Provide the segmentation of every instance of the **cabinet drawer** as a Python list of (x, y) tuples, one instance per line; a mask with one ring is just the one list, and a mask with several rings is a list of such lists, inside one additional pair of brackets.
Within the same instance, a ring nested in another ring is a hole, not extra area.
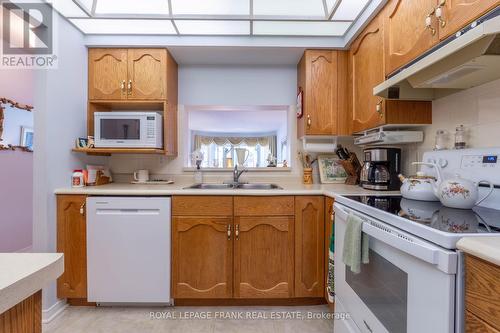
[(465, 259), (466, 265), (466, 290), (465, 294), (466, 302), (466, 309), (495, 329), (500, 330), (500, 267), (470, 255), (466, 255)]
[(294, 196), (261, 196), (257, 197), (241, 196), (234, 198), (234, 211), (235, 216), (273, 216), (294, 215)]
[(172, 215), (183, 216), (233, 216), (233, 198), (230, 196), (174, 196), (172, 199)]

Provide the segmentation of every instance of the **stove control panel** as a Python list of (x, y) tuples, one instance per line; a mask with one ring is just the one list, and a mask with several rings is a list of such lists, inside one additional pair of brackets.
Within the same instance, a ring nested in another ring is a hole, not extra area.
[[(423, 154), (422, 161), (434, 163), (440, 166), (443, 172), (444, 178), (453, 177), (458, 174), (465, 178), (475, 181), (483, 180), (487, 180), (497, 185), (500, 185), (500, 148), (470, 148), (472, 149), (452, 150), (430, 151)], [(435, 176), (435, 172), (434, 168), (422, 166), (422, 171), (427, 174)]]
[(461, 169), (471, 169), (496, 168), (498, 165), (498, 155), (463, 155), (461, 162)]

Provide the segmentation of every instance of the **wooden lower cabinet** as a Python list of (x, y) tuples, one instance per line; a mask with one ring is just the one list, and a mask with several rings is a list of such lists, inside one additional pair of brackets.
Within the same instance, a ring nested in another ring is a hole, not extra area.
[(74, 298), (78, 299), (87, 297), (87, 265), (86, 242), (86, 218), (85, 214), (86, 208), (86, 196), (82, 195), (57, 195), (57, 252), (64, 253), (64, 272), (57, 280), (57, 294), (58, 298)]
[(294, 243), (294, 216), (260, 216), (258, 217), (235, 217), (234, 249), (234, 297), (239, 298), (292, 298), (294, 291), (294, 269), (293, 265)]
[(500, 267), (471, 255), (465, 254), (465, 293), (466, 321), (466, 333), (487, 332), (500, 332)]
[(325, 252), (324, 203), (324, 196), (297, 196), (295, 199), (295, 297), (324, 297)]
[(173, 258), (172, 265), (173, 271), (172, 282), (174, 298), (232, 298), (233, 265), (232, 260), (233, 249), (232, 239), (227, 232), (232, 229), (232, 217), (212, 217), (174, 216), (172, 222), (172, 248)]
[(42, 333), (42, 324), (41, 320), (42, 312), (42, 307), (41, 303), (42, 295), (42, 291), (40, 290), (22, 301), (8, 310), (0, 314), (0, 333)]

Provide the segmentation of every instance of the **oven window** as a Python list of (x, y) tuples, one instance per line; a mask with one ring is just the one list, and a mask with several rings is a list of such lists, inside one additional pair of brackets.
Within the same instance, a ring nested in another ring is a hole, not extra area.
[(110, 140), (140, 140), (140, 119), (101, 119), (100, 124), (101, 139)]
[(361, 272), (357, 274), (352, 273), (346, 265), (346, 281), (371, 311), (385, 327), (390, 332), (406, 332), (407, 324), (407, 294), (408, 278), (407, 273), (403, 271), (373, 251), (369, 250), (369, 263), (361, 265)]

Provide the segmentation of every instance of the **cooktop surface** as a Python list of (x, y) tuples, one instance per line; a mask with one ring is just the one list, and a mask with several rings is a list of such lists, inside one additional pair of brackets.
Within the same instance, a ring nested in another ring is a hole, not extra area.
[(475, 207), (471, 210), (449, 208), (442, 205), (439, 201), (433, 202), (420, 201), (407, 199), (400, 196), (346, 196), (344, 197), (403, 218), (414, 223), (425, 225), (431, 228), (450, 233), (500, 233), (500, 210), (482, 207)]

